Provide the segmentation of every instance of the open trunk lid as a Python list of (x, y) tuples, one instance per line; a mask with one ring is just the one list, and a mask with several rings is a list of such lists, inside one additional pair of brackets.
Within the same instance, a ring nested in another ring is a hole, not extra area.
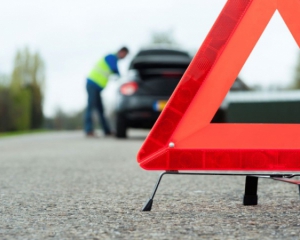
[(134, 59), (131, 64), (130, 68), (138, 71), (140, 77), (139, 86), (139, 90), (137, 94), (143, 95), (162, 96), (169, 97), (172, 93), (176, 87), (181, 78), (189, 64), (192, 59), (188, 56), (164, 55), (160, 56), (156, 55), (150, 56), (139, 56)]

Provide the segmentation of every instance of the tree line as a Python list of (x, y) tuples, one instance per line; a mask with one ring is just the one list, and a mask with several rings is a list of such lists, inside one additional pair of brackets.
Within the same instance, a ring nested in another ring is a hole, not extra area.
[(45, 117), (43, 111), (43, 105), (45, 82), (45, 63), (41, 56), (38, 52), (33, 52), (27, 47), (26, 47), (16, 52), (13, 62), (13, 71), (9, 74), (0, 74), (0, 132), (23, 131), (39, 129), (58, 130), (65, 130), (82, 129), (83, 123), (83, 110), (73, 114), (66, 114), (59, 107), (53, 117)]
[(4, 74), (0, 75), (0, 132), (15, 131), (20, 131), (40, 128), (42, 126), (44, 117), (42, 108), (43, 96), (43, 90), (45, 78), (45, 67), (43, 59), (38, 52), (31, 52), (28, 47), (17, 51), (14, 60), (14, 65), (11, 74)]
[[(43, 107), (45, 76), (45, 63), (41, 56), (38, 52), (33, 52), (27, 47), (26, 47), (16, 52), (13, 63), (13, 71), (9, 74), (0, 74), (0, 132), (19, 131), (38, 129), (48, 129), (63, 130), (82, 129), (83, 125), (83, 121), (84, 110), (81, 110), (73, 114), (64, 113), (59, 107), (53, 117), (45, 117), (43, 113)], [(177, 45), (169, 31), (168, 33), (159, 33), (153, 34), (151, 44), (163, 44), (175, 46)], [(300, 89), (300, 52), (296, 66), (292, 83), (283, 87), (275, 87), (275, 89), (285, 90), (292, 89)]]

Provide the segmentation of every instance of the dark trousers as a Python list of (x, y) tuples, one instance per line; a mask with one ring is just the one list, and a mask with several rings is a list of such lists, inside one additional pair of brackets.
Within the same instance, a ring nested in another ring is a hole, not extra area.
[(92, 113), (94, 109), (96, 109), (99, 115), (100, 122), (103, 130), (106, 135), (111, 133), (109, 126), (105, 118), (104, 114), (104, 110), (100, 93), (103, 89), (91, 80), (88, 80), (87, 83), (86, 87), (88, 95), (88, 100), (86, 112), (85, 117), (85, 131), (86, 133), (90, 133), (94, 131), (93, 124)]

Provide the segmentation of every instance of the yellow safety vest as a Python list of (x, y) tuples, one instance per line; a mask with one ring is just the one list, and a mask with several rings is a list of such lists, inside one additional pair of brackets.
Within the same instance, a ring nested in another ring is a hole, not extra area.
[(105, 58), (102, 58), (97, 62), (95, 66), (91, 71), (88, 76), (88, 80), (89, 79), (94, 82), (101, 87), (104, 88), (107, 84), (109, 77), (112, 73), (112, 72), (109, 66), (105, 60)]

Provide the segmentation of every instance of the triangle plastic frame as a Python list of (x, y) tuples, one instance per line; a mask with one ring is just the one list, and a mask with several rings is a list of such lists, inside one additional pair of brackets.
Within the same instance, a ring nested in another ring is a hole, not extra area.
[(276, 10), (278, 10), (297, 43), (300, 47), (300, 0), (228, 0), (212, 28), (181, 80), (140, 150), (137, 159), (141, 167), (147, 170), (154, 170), (177, 171), (181, 170), (202, 171), (265, 171), (269, 172), (286, 171), (300, 171), (300, 125), (296, 124), (211, 124), (210, 122), (247, 59)]

